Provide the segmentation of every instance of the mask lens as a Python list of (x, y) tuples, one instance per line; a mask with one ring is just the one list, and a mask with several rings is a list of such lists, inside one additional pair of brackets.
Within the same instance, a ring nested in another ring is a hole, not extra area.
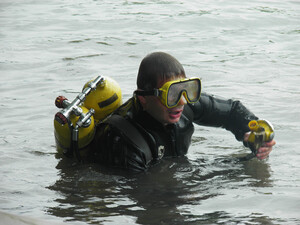
[(167, 105), (170, 107), (177, 105), (178, 101), (179, 101), (181, 96), (181, 92), (182, 90), (178, 84), (179, 84), (178, 82), (177, 84), (173, 84), (169, 87), (167, 101)]
[(186, 93), (187, 101), (191, 103), (198, 101), (200, 96), (200, 80), (196, 79), (192, 80), (191, 80), (175, 83), (171, 84), (168, 91), (167, 102), (168, 106), (171, 107), (176, 106), (180, 100), (181, 97), (184, 92)]
[(186, 86), (185, 89), (187, 96), (188, 100), (192, 103), (198, 101), (200, 96), (200, 81), (198, 80), (191, 80), (186, 82), (185, 81)]

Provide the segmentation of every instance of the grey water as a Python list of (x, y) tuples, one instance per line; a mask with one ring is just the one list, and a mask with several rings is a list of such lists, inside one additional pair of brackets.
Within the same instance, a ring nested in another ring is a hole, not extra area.
[[(21, 0), (1, 0), (0, 5), (0, 153), (0, 212), (48, 222), (74, 224), (300, 224), (300, 152), (299, 148), (300, 124), (300, 50), (300, 2), (295, 0), (241, 1), (236, 0), (196, 1), (172, 0), (159, 1), (133, 0), (67, 0), (63, 1)], [(250, 152), (227, 131), (220, 128), (196, 127), (189, 153), (183, 158), (166, 159), (145, 173), (139, 174), (123, 173), (92, 164), (82, 165), (63, 160), (56, 155), (53, 122), (54, 114), (58, 111), (53, 102), (60, 94), (72, 99), (79, 93), (86, 82), (99, 75), (109, 76), (120, 83), (124, 101), (129, 98), (136, 87), (135, 81), (139, 64), (144, 56), (153, 51), (164, 51), (173, 55), (183, 64), (188, 76), (197, 76), (202, 79), (203, 91), (227, 98), (234, 98), (240, 100), (259, 117), (269, 120), (274, 125), (277, 144), (267, 160), (260, 161), (256, 159), (245, 161), (238, 160)], [(1, 217), (0, 224), (5, 224)]]

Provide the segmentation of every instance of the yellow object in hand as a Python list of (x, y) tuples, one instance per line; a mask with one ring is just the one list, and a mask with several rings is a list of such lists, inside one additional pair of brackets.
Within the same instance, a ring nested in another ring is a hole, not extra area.
[(249, 137), (248, 140), (249, 146), (253, 153), (256, 154), (257, 150), (262, 146), (264, 142), (268, 142), (272, 140), (274, 138), (275, 132), (274, 134), (274, 129), (272, 125), (269, 121), (265, 120), (253, 120), (248, 123), (249, 128), (251, 132)]

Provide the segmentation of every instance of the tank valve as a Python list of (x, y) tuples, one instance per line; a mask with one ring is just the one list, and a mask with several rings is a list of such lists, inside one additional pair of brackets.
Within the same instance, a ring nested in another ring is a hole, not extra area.
[(80, 127), (88, 127), (91, 123), (91, 118), (93, 115), (95, 111), (95, 110), (91, 108), (88, 112), (81, 117), (77, 122), (77, 125)]
[(57, 108), (66, 108), (70, 103), (66, 97), (62, 96), (58, 96), (55, 101), (55, 104)]
[(84, 118), (85, 116), (82, 111), (81, 107), (80, 107), (89, 93), (97, 88), (97, 86), (105, 82), (105, 80), (103, 76), (98, 76), (95, 80), (90, 82), (86, 88), (80, 93), (78, 95), (72, 102), (68, 101), (68, 99), (63, 96), (58, 96), (55, 101), (55, 105), (59, 108), (62, 108), (62, 110), (56, 113), (55, 118), (56, 121), (63, 125), (69, 122), (69, 118), (72, 113), (73, 113), (81, 118)]

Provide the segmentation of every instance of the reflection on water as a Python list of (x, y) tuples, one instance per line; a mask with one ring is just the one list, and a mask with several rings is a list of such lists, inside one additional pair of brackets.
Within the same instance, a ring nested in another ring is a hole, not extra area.
[[(134, 223), (141, 224), (180, 224), (187, 222), (198, 224), (217, 223), (222, 221), (231, 222), (245, 220), (245, 218), (236, 218), (226, 212), (226, 210), (196, 215), (189, 212), (193, 206), (204, 204), (206, 200), (212, 200), (224, 194), (224, 190), (236, 190), (254, 187), (268, 187), (272, 186), (268, 164), (257, 160), (241, 162), (236, 157), (230, 160), (223, 158), (205, 160), (205, 159), (190, 160), (186, 158), (165, 159), (147, 172), (139, 174), (129, 174), (121, 171), (104, 168), (98, 165), (80, 165), (66, 159), (61, 159), (57, 166), (61, 178), (48, 188), (57, 192), (60, 197), (56, 199), (57, 206), (47, 209), (48, 213), (65, 219), (69, 221), (85, 221), (89, 223), (112, 221), (119, 223), (130, 220)], [(247, 222), (269, 221), (267, 217), (254, 215), (253, 218), (247, 218)]]

